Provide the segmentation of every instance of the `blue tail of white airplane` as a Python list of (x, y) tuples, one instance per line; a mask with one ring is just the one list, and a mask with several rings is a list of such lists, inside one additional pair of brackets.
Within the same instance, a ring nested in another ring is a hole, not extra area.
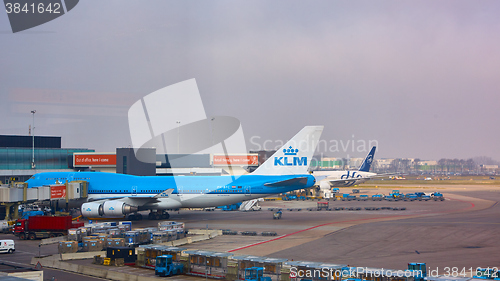
[(365, 159), (364, 160), (360, 168), (359, 167), (359, 171), (365, 172), (369, 172), (371, 165), (373, 161), (376, 148), (376, 146), (373, 146), (372, 148)]
[(252, 174), (257, 175), (284, 175), (307, 174), (309, 166), (320, 137), (323, 130), (323, 126), (306, 126), (283, 146), (278, 150), (265, 162), (255, 170)]

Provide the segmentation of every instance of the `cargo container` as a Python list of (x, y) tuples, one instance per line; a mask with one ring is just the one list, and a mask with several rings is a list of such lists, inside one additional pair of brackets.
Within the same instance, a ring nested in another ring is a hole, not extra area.
[(63, 236), (68, 234), (68, 229), (81, 227), (85, 224), (81, 223), (72, 223), (72, 216), (32, 216), (27, 219), (23, 219), (16, 221), (16, 224), (14, 228), (14, 234), (21, 239), (29, 239), (33, 240), (36, 239), (54, 237), (59, 236)]
[(98, 234), (97, 236), (97, 239), (101, 240), (103, 243), (103, 245), (104, 249), (107, 245), (108, 234), (104, 234), (106, 233), (102, 234)]
[(71, 241), (82, 242), (83, 235), (82, 234), (82, 229), (80, 228), (73, 228), (68, 230), (68, 240)]
[(131, 225), (129, 224), (120, 224), (119, 226), (118, 224), (118, 229), (120, 229), (123, 233), (127, 231), (131, 231)]
[(151, 236), (148, 230), (146, 229), (137, 229), (135, 230), (139, 232), (139, 244), (149, 244), (151, 241)]
[(83, 237), (85, 237), (91, 235), (91, 227), (84, 226), (79, 228), (81, 230), (82, 236)]
[(76, 241), (60, 241), (59, 243), (58, 252), (59, 254), (72, 253), (76, 253), (78, 250), (78, 242)]
[(112, 247), (121, 247), (125, 246), (125, 239), (123, 238), (108, 238), (107, 241), (107, 248)]
[(158, 230), (158, 228), (156, 227), (146, 227), (148, 228), (144, 228), (148, 231), (150, 238), (149, 240), (152, 241), (153, 237), (153, 232), (157, 232)]
[(121, 229), (117, 228), (112, 228), (114, 229), (108, 229), (106, 233), (107, 233), (109, 238), (122, 238), (124, 237), (123, 232)]
[(101, 251), (103, 248), (103, 244), (102, 240), (88, 240), (83, 242), (83, 251), (89, 252), (96, 251)]
[(129, 231), (125, 232), (125, 245), (131, 246), (138, 245), (139, 243), (139, 232), (137, 231)]
[(170, 230), (173, 229), (173, 225), (176, 223), (173, 221), (163, 221), (158, 223), (158, 231)]
[(166, 242), (170, 241), (169, 240), (169, 232), (165, 231), (157, 231), (152, 234), (153, 236), (152, 243), (154, 244), (158, 244)]
[(124, 259), (124, 263), (135, 263), (137, 259), (137, 255), (135, 254), (135, 250), (134, 248), (124, 247), (109, 247), (106, 252), (106, 256), (112, 260), (119, 259), (117, 258), (122, 258)]
[(84, 243), (91, 240), (98, 240), (98, 237), (93, 235), (85, 237), (83, 237), (82, 242)]

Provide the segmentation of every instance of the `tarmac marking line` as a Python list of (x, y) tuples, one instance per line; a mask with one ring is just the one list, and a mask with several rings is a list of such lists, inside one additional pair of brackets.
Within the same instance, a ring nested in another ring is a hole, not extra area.
[[(227, 252), (233, 252), (264, 244), (282, 239), (290, 236), (310, 230), (329, 225), (336, 224), (355, 222), (373, 220), (381, 219), (396, 218), (401, 218), (414, 216), (416, 215), (396, 215), (394, 216), (378, 217), (370, 218), (358, 219), (342, 221), (326, 223), (318, 225), (301, 230), (291, 233), (287, 234), (268, 240), (264, 241), (233, 249)], [(450, 213), (460, 211), (467, 210), (475, 207), (475, 204), (470, 201), (465, 201), (457, 199), (451, 199), (466, 203), (469, 203), (471, 206), (461, 209), (448, 211), (432, 212), (426, 213), (429, 214)]]

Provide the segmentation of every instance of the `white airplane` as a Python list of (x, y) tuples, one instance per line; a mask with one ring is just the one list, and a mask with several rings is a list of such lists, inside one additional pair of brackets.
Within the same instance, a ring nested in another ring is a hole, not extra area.
[(351, 171), (347, 170), (341, 171), (314, 171), (313, 174), (319, 184), (320, 190), (329, 190), (333, 187), (348, 187), (360, 184), (372, 179), (380, 177), (385, 177), (391, 174), (378, 174), (369, 172), (374, 156), (376, 148), (377, 147), (373, 146), (358, 171)]

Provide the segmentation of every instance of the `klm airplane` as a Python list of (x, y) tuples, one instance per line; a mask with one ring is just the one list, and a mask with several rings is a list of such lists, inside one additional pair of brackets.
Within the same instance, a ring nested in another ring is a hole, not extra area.
[(143, 216), (137, 211), (150, 210), (149, 219), (168, 219), (169, 215), (166, 210), (182, 208), (199, 208), (220, 206), (310, 187), (315, 184), (315, 178), (307, 171), (319, 139), (323, 130), (323, 126), (306, 126), (265, 162), (252, 173), (247, 175), (201, 176), (138, 176), (99, 172), (52, 172), (36, 174), (27, 181), (28, 188), (52, 184), (59, 182), (82, 180), (88, 182), (88, 199), (84, 202), (78, 202), (81, 206), (81, 212), (83, 216), (92, 218), (103, 217), (121, 217), (128, 215), (131, 220), (140, 220)]

